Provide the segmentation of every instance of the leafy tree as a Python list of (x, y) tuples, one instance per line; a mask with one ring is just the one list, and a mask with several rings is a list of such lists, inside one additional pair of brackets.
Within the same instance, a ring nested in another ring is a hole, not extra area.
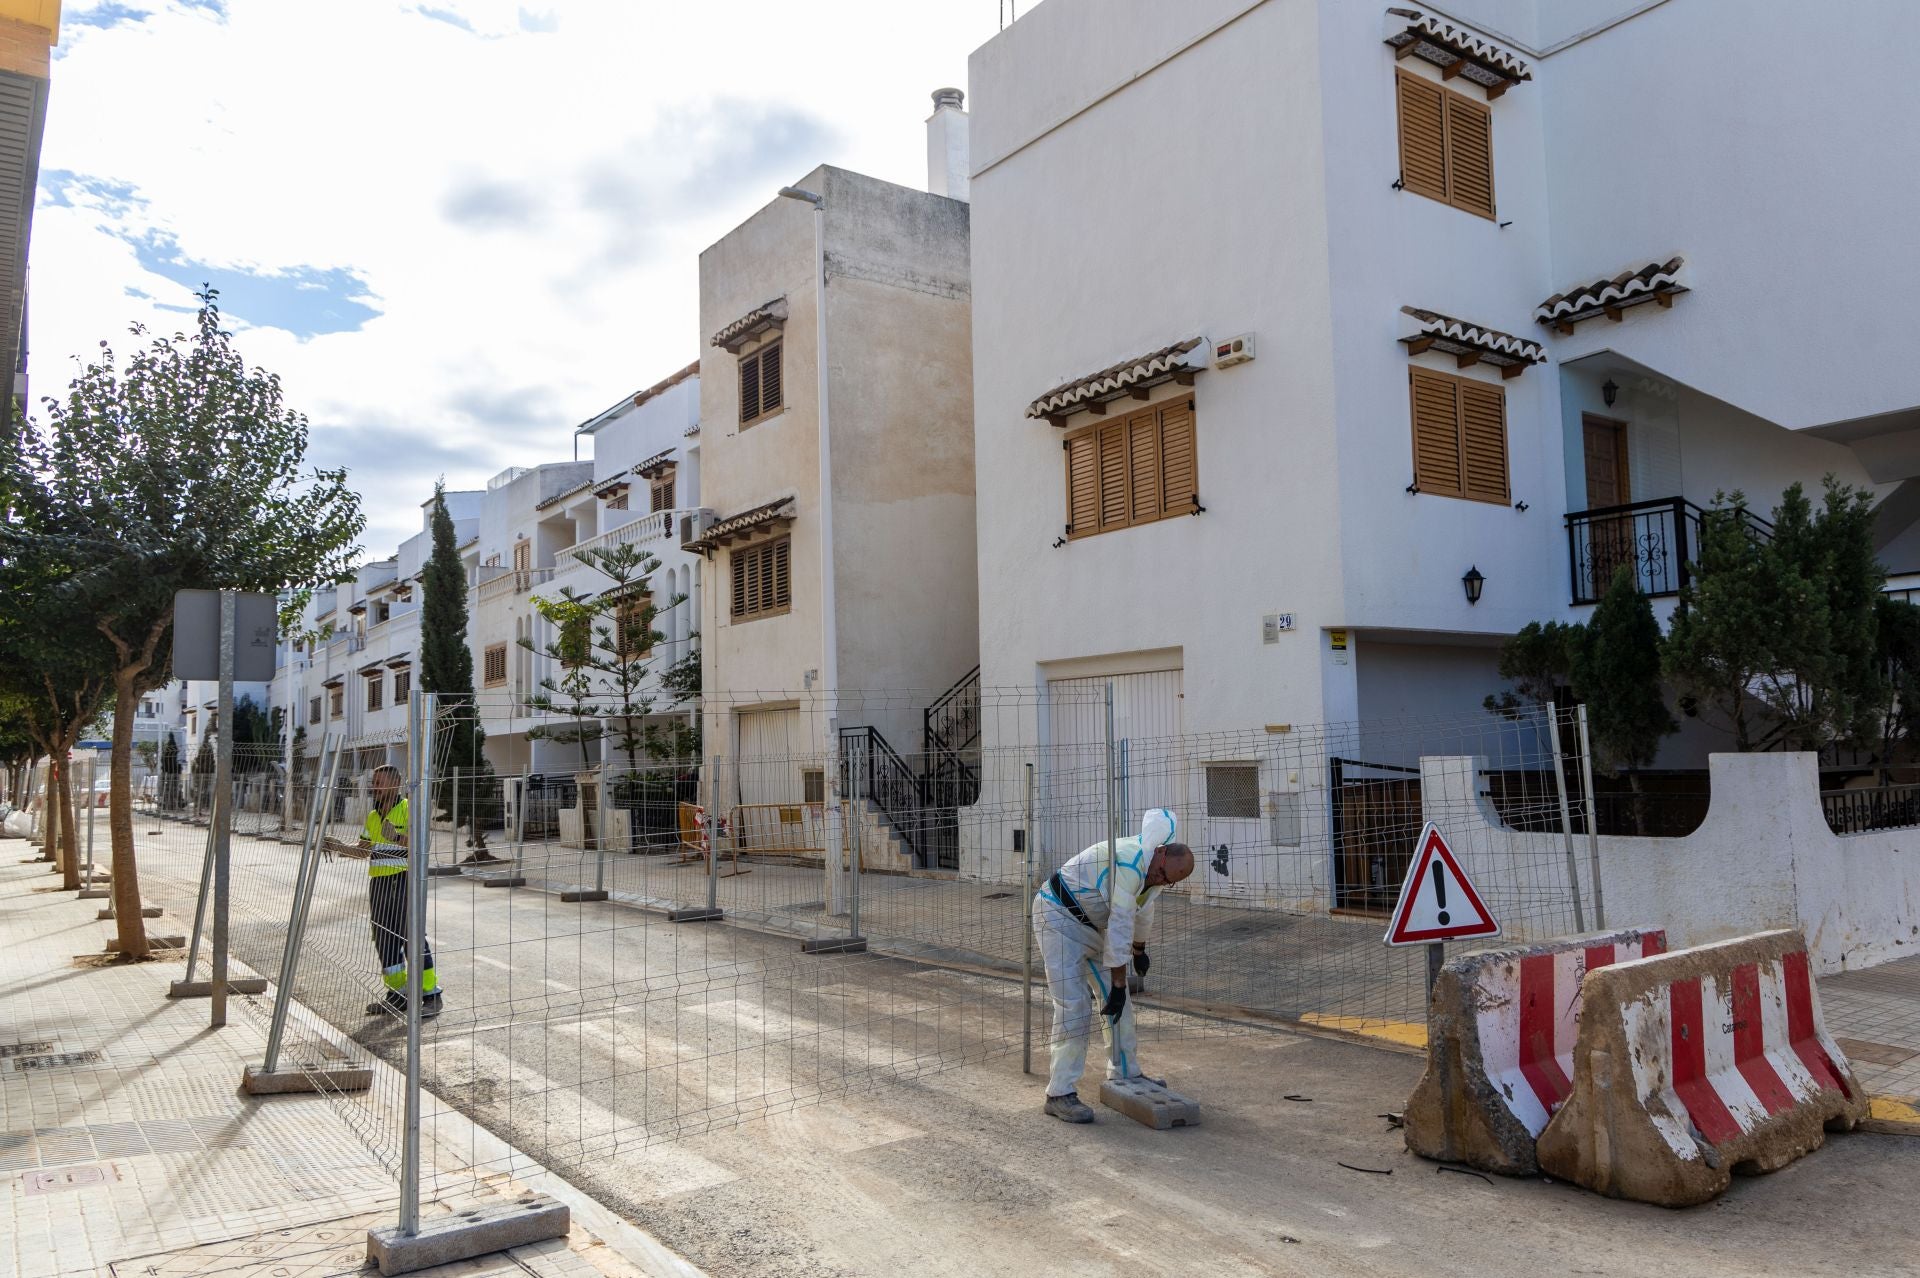
[(690, 631), (688, 650), (660, 672), (658, 686), (665, 699), (665, 708), (671, 710), (687, 709), (693, 711), (686, 722), (677, 721), (662, 725), (649, 725), (647, 731), (647, 752), (657, 760), (688, 760), (700, 757), (701, 739), (702, 655), (699, 646), (699, 633)]
[[(485, 736), (475, 696), (472, 656), (468, 641), (468, 595), (466, 571), (459, 556), (453, 522), (445, 504), (444, 483), (436, 483), (430, 522), (432, 549), (422, 574), (420, 689), (438, 695), (438, 718), (445, 748), (436, 750), (436, 776), (443, 781), (459, 768), (458, 812), (467, 823), (474, 861), (496, 860), (486, 849), (485, 827), (500, 814), (499, 786), (484, 752)], [(454, 786), (441, 784), (438, 806), (442, 817), (452, 819), (455, 803)]]
[(234, 709), (234, 735), (233, 766), (236, 774), (259, 772), (269, 767), (277, 754), (279, 737), (269, 713), (248, 694), (236, 698)]
[(1613, 775), (1625, 769), (1632, 789), (1635, 832), (1645, 834), (1645, 807), (1639, 770), (1652, 765), (1664, 737), (1677, 731), (1677, 724), (1666, 705), (1661, 685), (1661, 631), (1631, 566), (1622, 564), (1596, 608), (1571, 658), (1573, 693), (1587, 708), (1590, 740), (1598, 765)]
[(106, 342), (59, 399), (47, 399), (39, 476), (67, 526), (62, 530), (76, 566), (67, 587), (86, 602), (86, 628), (110, 644), (114, 719), (110, 821), (118, 949), (132, 957), (145, 956), (132, 822), (131, 765), (134, 710), (140, 695), (166, 682), (170, 667), (174, 593), (181, 588), (227, 588), (269, 593), (345, 579), (353, 568), (364, 519), (343, 471), (307, 468), (309, 426), (305, 416), (286, 406), (278, 376), (247, 365), (220, 322), (215, 290), (201, 292), (194, 332), (157, 335), (136, 324), (131, 332), (144, 345), (123, 364)]
[(1578, 623), (1532, 622), (1502, 643), (1497, 672), (1514, 685), (1511, 689), (1485, 696), (1483, 704), (1488, 711), (1511, 718), (1526, 718), (1540, 705), (1559, 705), (1570, 691), (1572, 670), (1578, 648), (1584, 639), (1584, 627)]
[(536, 612), (553, 627), (555, 638), (540, 646), (524, 636), (519, 642), (524, 649), (543, 653), (560, 667), (559, 677), (544, 676), (527, 702), (530, 708), (543, 714), (563, 716), (572, 720), (570, 728), (540, 724), (528, 730), (529, 739), (546, 739), (579, 745), (582, 771), (592, 766), (589, 745), (606, 735), (606, 729), (594, 721), (597, 710), (594, 670), (588, 665), (594, 624), (606, 611), (606, 607), (566, 586), (558, 599), (531, 597)]
[(1680, 686), (1682, 708), (1731, 731), (1740, 751), (1755, 750), (1764, 721), (1765, 704), (1756, 696), (1756, 683), (1773, 668), (1776, 630), (1775, 564), (1747, 516), (1742, 492), (1717, 493), (1712, 507), (1702, 512), (1698, 528), (1698, 547), (1663, 649), (1663, 670)]
[(1913, 738), (1920, 723), (1920, 607), (1882, 595), (1875, 602), (1876, 652), (1885, 678), (1884, 696), (1872, 715), (1877, 728), (1874, 752), (1883, 783), (1890, 780), (1894, 761)]

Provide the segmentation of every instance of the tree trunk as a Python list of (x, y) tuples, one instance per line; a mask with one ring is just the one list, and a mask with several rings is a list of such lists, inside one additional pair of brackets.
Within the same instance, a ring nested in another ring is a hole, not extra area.
[(1632, 793), (1632, 804), (1635, 832), (1639, 836), (1646, 836), (1645, 801), (1638, 769), (1628, 768), (1628, 777)]
[[(83, 885), (81, 876), (79, 838), (80, 802), (73, 781), (73, 768), (70, 763), (63, 773), (63, 790), (65, 825), (63, 836), (64, 859), (62, 863), (63, 890), (78, 891)], [(74, 735), (76, 741), (80, 733), (76, 731)]]
[(116, 671), (114, 732), (110, 757), (110, 831), (112, 850), (112, 891), (117, 932), (116, 949), (129, 958), (144, 958), (148, 953), (135, 857), (131, 786), (131, 764), (136, 698), (134, 669)]
[(53, 862), (55, 873), (59, 870), (60, 829), (61, 825), (58, 778), (58, 766), (50, 761), (46, 783), (42, 796), (43, 818), (43, 856), (39, 859)]

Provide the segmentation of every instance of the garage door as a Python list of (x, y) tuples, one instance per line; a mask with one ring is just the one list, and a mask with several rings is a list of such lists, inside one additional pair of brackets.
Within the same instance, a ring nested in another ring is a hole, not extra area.
[(1187, 765), (1182, 729), (1182, 671), (1176, 669), (1119, 676), (1052, 680), (1048, 684), (1048, 731), (1043, 798), (1049, 813), (1048, 844), (1040, 849), (1049, 865), (1055, 865), (1104, 837), (1106, 820), (1105, 695), (1109, 682), (1113, 689), (1116, 768), (1123, 833), (1136, 833), (1140, 814), (1147, 807), (1167, 806), (1186, 819)]
[(739, 746), (736, 761), (738, 769), (739, 802), (746, 804), (797, 804), (803, 802), (803, 767), (819, 765), (805, 754), (806, 744), (798, 708), (738, 712), (736, 716)]

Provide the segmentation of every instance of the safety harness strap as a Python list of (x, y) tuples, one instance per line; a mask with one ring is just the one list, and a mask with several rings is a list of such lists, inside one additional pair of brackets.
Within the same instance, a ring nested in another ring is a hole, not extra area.
[(1057, 870), (1049, 879), (1049, 887), (1069, 914), (1084, 926), (1097, 931), (1087, 914), (1065, 882), (1061, 874)]

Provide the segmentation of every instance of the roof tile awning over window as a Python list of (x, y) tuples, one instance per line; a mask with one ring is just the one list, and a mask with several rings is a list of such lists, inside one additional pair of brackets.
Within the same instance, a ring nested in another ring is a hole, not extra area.
[(599, 499), (605, 500), (629, 489), (630, 485), (624, 477), (630, 472), (621, 471), (598, 484), (594, 489), (594, 496)]
[(1503, 378), (1519, 376), (1530, 364), (1546, 362), (1546, 351), (1541, 343), (1419, 308), (1403, 305), (1402, 312), (1418, 321), (1418, 332), (1400, 339), (1411, 355), (1431, 350), (1455, 356), (1459, 368), (1482, 362), (1499, 369)]
[(766, 332), (783, 327), (788, 315), (787, 299), (783, 296), (765, 303), (724, 327), (711, 338), (712, 345), (736, 355), (744, 345)]
[(673, 448), (669, 448), (649, 458), (633, 469), (634, 473), (642, 478), (650, 480), (673, 469), (675, 465)]
[(403, 668), (411, 665), (411, 657), (410, 652), (404, 652), (387, 657), (384, 664), (390, 668)]
[(368, 605), (365, 600), (354, 602), (347, 610), (350, 615), (359, 615), (368, 612)]
[(1188, 356), (1202, 345), (1202, 338), (1197, 336), (1124, 361), (1051, 389), (1028, 405), (1026, 417), (1046, 421), (1055, 426), (1063, 426), (1071, 415), (1081, 412), (1105, 414), (1107, 402), (1127, 396), (1144, 399), (1149, 388), (1171, 381), (1189, 386), (1195, 373), (1205, 370), (1205, 364), (1188, 363)]
[(719, 521), (710, 526), (701, 538), (685, 543), (684, 549), (702, 552), (761, 536), (768, 536), (789, 527), (794, 517), (794, 498), (785, 497)]
[(1396, 49), (1397, 60), (1413, 55), (1441, 68), (1443, 79), (1464, 78), (1482, 86), (1490, 99), (1497, 98), (1515, 83), (1532, 79), (1526, 62), (1479, 35), (1436, 14), (1403, 8), (1388, 8), (1386, 43)]
[(322, 687), (328, 689), (334, 689), (343, 685), (345, 678), (344, 674), (336, 674), (323, 681)]
[(360, 667), (357, 672), (363, 676), (371, 677), (378, 675), (383, 671), (384, 661), (376, 660)]
[(406, 740), (407, 732), (406, 728), (390, 728), (364, 734), (346, 741), (343, 746), (349, 749), (357, 749), (377, 746), (403, 744)]
[(1540, 323), (1550, 325), (1563, 334), (1571, 334), (1578, 323), (1603, 315), (1618, 323), (1625, 309), (1651, 301), (1664, 308), (1670, 307), (1673, 297), (1689, 290), (1683, 279), (1684, 258), (1677, 255), (1663, 262), (1653, 262), (1610, 278), (1581, 285), (1548, 298), (1536, 308), (1535, 317)]

